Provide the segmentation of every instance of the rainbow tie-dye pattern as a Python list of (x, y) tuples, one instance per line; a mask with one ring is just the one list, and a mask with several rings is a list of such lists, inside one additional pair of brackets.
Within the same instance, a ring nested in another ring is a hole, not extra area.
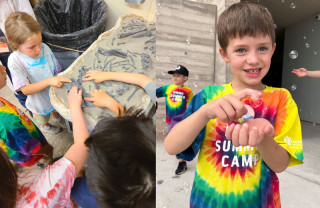
[(159, 97), (164, 97), (167, 99), (165, 100), (166, 106), (166, 121), (167, 123), (171, 123), (172, 118), (175, 116), (182, 114), (186, 111), (187, 107), (187, 105), (191, 100), (193, 96), (192, 90), (188, 87), (187, 86), (179, 87), (175, 86), (177, 85), (167, 85), (156, 89), (156, 96)]
[(0, 107), (0, 146), (7, 154), (13, 161), (23, 166), (31, 166), (37, 163), (44, 155), (31, 155), (38, 152), (41, 148), (43, 146), (47, 144), (47, 142), (43, 135), (39, 130), (33, 123), (23, 112), (18, 109), (12, 104), (4, 99), (0, 97), (0, 101), (6, 104), (2, 107)]
[[(232, 208), (239, 207), (254, 207), (261, 208), (280, 207), (279, 181), (276, 175), (264, 162), (256, 148), (248, 147), (234, 147), (231, 141), (227, 140), (225, 136), (225, 132), (227, 124), (222, 122), (218, 119), (211, 119), (201, 131), (191, 146), (177, 156), (188, 161), (193, 159), (200, 149), (190, 201), (190, 208), (201, 208), (224, 207)], [(255, 118), (264, 118), (274, 125), (275, 131), (275, 141), (289, 152), (290, 156), (289, 166), (297, 165), (303, 163), (303, 158), (301, 128), (297, 107), (289, 92), (284, 89), (267, 87), (263, 91), (262, 104), (253, 108), (255, 112)], [(208, 86), (200, 91), (192, 100), (186, 112), (181, 118), (189, 116), (200, 108), (204, 104), (230, 93), (234, 93), (230, 83), (222, 86)], [(247, 98), (242, 101), (246, 104), (250, 106), (250, 100)]]

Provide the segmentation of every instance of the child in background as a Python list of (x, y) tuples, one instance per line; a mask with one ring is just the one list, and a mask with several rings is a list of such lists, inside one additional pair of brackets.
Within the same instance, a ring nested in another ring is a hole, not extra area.
[(76, 207), (70, 198), (71, 187), (73, 186), (75, 178), (80, 172), (87, 157), (88, 149), (84, 144), (85, 140), (89, 137), (89, 133), (87, 129), (81, 108), (82, 98), (82, 90), (78, 91), (77, 87), (73, 87), (70, 91), (68, 97), (68, 102), (72, 120), (73, 129), (77, 129), (78, 130), (73, 132), (74, 139), (74, 143), (62, 158), (43, 169), (34, 169), (23, 172), (17, 172), (9, 161), (7, 156), (0, 149), (0, 165), (1, 169), (0, 173), (0, 177), (5, 178), (1, 184), (0, 182), (0, 207), (72, 207)]
[[(275, 47), (274, 25), (271, 14), (265, 7), (255, 3), (243, 2), (232, 5), (221, 14), (217, 23), (217, 32), (220, 45), (219, 51), (225, 62), (230, 63), (234, 77), (232, 83), (219, 86), (214, 85), (205, 87), (193, 98), (184, 116), (186, 118), (175, 125), (165, 139), (165, 148), (170, 155), (180, 153), (178, 156), (187, 160), (192, 160), (200, 149), (190, 201), (190, 207), (195, 208), (230, 207), (280, 207), (279, 181), (275, 173), (284, 171), (287, 167), (303, 163), (303, 158), (301, 128), (297, 107), (289, 92), (285, 89), (269, 87), (262, 84), (261, 80), (268, 72)], [(245, 119), (244, 114), (249, 114), (251, 118)]]
[(298, 69), (293, 69), (292, 73), (296, 74), (299, 77), (307, 77), (320, 78), (320, 71), (308, 71), (308, 70), (304, 68), (300, 68)]
[[(172, 75), (172, 80), (174, 84), (172, 85), (167, 85), (156, 89), (156, 95), (159, 99), (159, 97), (165, 97), (166, 111), (166, 122), (168, 125), (168, 129), (170, 129), (171, 122), (173, 117), (177, 116), (184, 113), (187, 108), (187, 104), (190, 102), (193, 95), (192, 90), (188, 87), (183, 85), (188, 79), (189, 72), (188, 72), (187, 68), (181, 65), (179, 65), (173, 70), (167, 72)], [(187, 169), (187, 162), (182, 159), (178, 158), (179, 162), (178, 166), (175, 172), (178, 175), (183, 174)]]
[[(43, 156), (47, 157), (48, 161), (52, 160), (52, 146), (47, 142), (45, 138), (39, 130), (33, 123), (24, 113), (9, 102), (4, 99), (0, 97), (0, 147), (7, 153), (11, 160), (23, 166), (31, 166), (37, 163)], [(0, 65), (0, 89), (6, 85), (6, 72), (4, 66)]]
[(8, 62), (9, 69), (11, 73), (14, 90), (18, 91), (22, 91), (23, 94), (27, 95), (26, 106), (32, 113), (36, 121), (40, 123), (41, 127), (40, 128), (43, 132), (55, 134), (60, 132), (61, 128), (48, 123), (51, 114), (53, 115), (54, 121), (63, 124), (63, 120), (59, 114), (54, 109), (50, 102), (49, 93), (49, 86), (61, 87), (64, 82), (71, 82), (70, 79), (63, 77), (54, 77), (62, 70), (49, 47), (42, 42), (41, 31), (40, 25), (29, 15), (23, 12), (14, 12), (9, 15), (5, 23), (6, 34), (9, 44), (14, 51), (10, 56)]

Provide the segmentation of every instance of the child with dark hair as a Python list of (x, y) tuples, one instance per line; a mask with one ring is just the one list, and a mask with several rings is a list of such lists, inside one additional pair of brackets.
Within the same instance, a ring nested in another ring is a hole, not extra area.
[(88, 184), (98, 203), (99, 207), (143, 207), (147, 208), (155, 207), (155, 131), (154, 124), (151, 118), (146, 117), (139, 111), (134, 112), (130, 110), (120, 117), (104, 118), (99, 121), (90, 136), (85, 143), (89, 147), (87, 162), (86, 175)]
[(82, 98), (82, 90), (78, 91), (77, 87), (73, 87), (70, 91), (68, 97), (68, 102), (73, 125), (73, 129), (79, 129), (73, 132), (74, 138), (74, 143), (62, 158), (43, 169), (34, 169), (21, 172), (17, 172), (9, 161), (7, 156), (0, 149), (0, 175), (3, 180), (0, 184), (0, 207), (72, 207), (76, 207), (70, 197), (71, 188), (77, 175), (79, 174), (87, 157), (88, 149), (84, 143), (89, 136), (89, 132), (88, 132), (81, 108)]
[(219, 86), (215, 85), (207, 86), (194, 96), (185, 114), (178, 118), (182, 120), (174, 126), (165, 139), (165, 148), (169, 154), (176, 154), (186, 160), (192, 160), (199, 153), (197, 165), (190, 200), (190, 208), (235, 207), (281, 207), (279, 188), (279, 181), (276, 174), (283, 171), (289, 166), (303, 164), (303, 157), (301, 127), (297, 107), (289, 92), (285, 89), (266, 86), (261, 81), (269, 70), (272, 56), (276, 46), (275, 42), (274, 25), (271, 14), (265, 7), (255, 3), (241, 2), (232, 5), (221, 14), (217, 23), (217, 32), (220, 45), (219, 51), (225, 62), (230, 64), (234, 76), (232, 83)]

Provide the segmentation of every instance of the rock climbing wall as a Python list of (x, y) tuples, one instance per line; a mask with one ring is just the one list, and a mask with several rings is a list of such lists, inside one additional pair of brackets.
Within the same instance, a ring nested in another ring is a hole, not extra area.
[[(109, 72), (127, 72), (144, 74), (155, 80), (155, 72), (154, 68), (155, 62), (155, 50), (156, 32), (154, 23), (148, 22), (141, 17), (134, 15), (126, 15), (119, 18), (115, 26), (110, 30), (100, 35), (98, 39), (66, 70), (58, 75), (70, 78), (73, 83), (65, 83), (62, 88), (50, 87), (50, 99), (52, 104), (59, 113), (67, 120), (71, 121), (70, 112), (68, 108), (67, 95), (70, 89), (75, 85), (83, 91), (83, 97), (90, 97), (90, 93), (96, 89), (101, 89), (107, 93), (122, 105), (128, 108), (133, 106), (143, 109), (146, 114), (153, 110), (153, 103), (150, 98), (143, 89), (137, 86), (120, 82), (112, 81), (105, 81), (99, 84), (92, 81), (81, 81), (88, 70), (95, 70)], [(94, 127), (100, 116), (104, 115), (109, 116), (115, 116), (109, 109), (96, 107), (90, 102), (83, 100), (82, 106), (87, 124), (90, 130)]]

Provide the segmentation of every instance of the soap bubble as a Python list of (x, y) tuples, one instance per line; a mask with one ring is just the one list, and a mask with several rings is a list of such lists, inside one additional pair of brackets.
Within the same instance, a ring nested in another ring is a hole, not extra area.
[(313, 32), (314, 32), (314, 29), (310, 30)]
[(313, 123), (314, 128), (316, 125), (316, 123)]
[(286, 2), (284, 1), (286, 0), (281, 0), (282, 3)]
[(319, 53), (316, 51), (314, 51), (314, 55), (317, 55)]
[(161, 75), (164, 77), (166, 73), (163, 71), (162, 70)]
[(307, 39), (306, 36), (303, 36), (303, 39), (306, 40)]
[(198, 86), (196, 82), (193, 82), (193, 85), (196, 89)]
[(298, 56), (298, 52), (296, 50), (292, 50), (289, 54), (289, 57), (292, 59), (296, 59)]
[(186, 40), (187, 43), (190, 44), (190, 36), (188, 36), (188, 38)]
[(309, 48), (310, 46), (309, 42), (308, 44), (307, 42), (305, 45), (306, 48)]
[(302, 110), (303, 109), (299, 109), (300, 113)]
[(274, 28), (277, 29), (277, 25), (275, 24), (274, 23)]
[(253, 108), (259, 108), (257, 107), (261, 106), (262, 102), (263, 102), (261, 98), (254, 95), (251, 95), (249, 100), (250, 104)]
[(296, 85), (292, 85), (291, 88), (292, 91), (294, 91), (298, 88), (297, 87)]
[(166, 122), (166, 119), (164, 118), (161, 119), (165, 122)]
[(211, 29), (210, 32), (210, 34), (213, 34), (213, 29)]
[(296, 4), (295, 3), (291, 3), (290, 6), (291, 9), (295, 9), (296, 8)]

